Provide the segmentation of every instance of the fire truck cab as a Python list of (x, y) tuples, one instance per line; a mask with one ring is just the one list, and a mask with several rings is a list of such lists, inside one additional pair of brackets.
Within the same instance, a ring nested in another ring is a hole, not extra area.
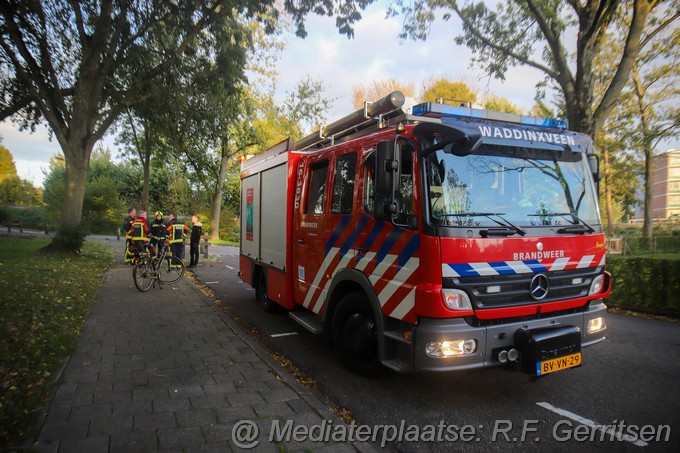
[(582, 365), (582, 348), (603, 340), (606, 327), (604, 299), (610, 294), (611, 277), (605, 270), (605, 243), (597, 201), (598, 164), (590, 137), (569, 131), (564, 121), (509, 114), (444, 103), (423, 103), (406, 108), (403, 94), (396, 92), (294, 143), (288, 139), (241, 164), (242, 191), (240, 277), (256, 289), (256, 300), (267, 310), (281, 305), (300, 325), (331, 340), (348, 366), (356, 372), (369, 372), (381, 364), (398, 372), (451, 371), (510, 364), (535, 377)]

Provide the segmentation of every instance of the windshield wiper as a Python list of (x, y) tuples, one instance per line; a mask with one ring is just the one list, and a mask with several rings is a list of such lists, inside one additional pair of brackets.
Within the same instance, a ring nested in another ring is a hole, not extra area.
[[(573, 213), (544, 213), (542, 214), (528, 214), (529, 217), (533, 216), (540, 217), (553, 217), (558, 216), (563, 218), (572, 224), (571, 226), (567, 226), (559, 229), (556, 231), (561, 234), (567, 234), (571, 233), (580, 234), (588, 232), (589, 233), (594, 233), (595, 229), (588, 224)], [(570, 216), (573, 220), (571, 220), (566, 216)]]
[[(479, 231), (482, 236), (495, 235), (501, 235), (505, 236), (514, 234), (518, 234), (522, 236), (526, 235), (526, 231), (512, 223), (503, 217), (501, 216), (506, 214), (504, 213), (480, 212), (462, 212), (458, 213), (449, 213), (437, 215), (437, 217), (464, 217), (462, 216), (477, 217), (481, 216), (487, 218), (505, 228), (497, 229), (491, 228), (491, 229)], [(502, 220), (500, 221), (493, 218), (490, 216), (495, 216)]]

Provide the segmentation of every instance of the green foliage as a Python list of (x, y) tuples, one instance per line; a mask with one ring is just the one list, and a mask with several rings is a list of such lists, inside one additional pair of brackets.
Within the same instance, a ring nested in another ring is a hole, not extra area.
[(502, 112), (509, 113), (521, 114), (523, 113), (521, 109), (502, 96), (493, 95), (485, 98), (482, 106), (486, 109)]
[(7, 222), (21, 220), (23, 228), (37, 230), (41, 231), (45, 229), (49, 222), (48, 221), (46, 206), (42, 205), (38, 206), (0, 206), (0, 228)]
[[(121, 181), (127, 180), (125, 167), (114, 163), (107, 152), (99, 153), (95, 152), (91, 164), (92, 171), (88, 173), (88, 177), (83, 204), (83, 216), (80, 228), (62, 237), (61, 233), (57, 236), (67, 243), (59, 245), (69, 249), (75, 244), (82, 244), (82, 239), (77, 238), (82, 231), (113, 234), (120, 225), (123, 213), (127, 212), (121, 193)], [(66, 179), (65, 167), (61, 164), (51, 165), (51, 167), (43, 182), (44, 186), (43, 199), (47, 206), (47, 215), (51, 222), (57, 224), (60, 216), (65, 189)], [(76, 237), (71, 237), (73, 233)]]
[(365, 102), (373, 102), (395, 91), (401, 91), (407, 97), (416, 97), (414, 82), (404, 82), (394, 79), (385, 79), (383, 80), (375, 80), (366, 84), (354, 85), (352, 89), (352, 104), (355, 109), (362, 109)]
[(43, 250), (48, 252), (65, 253), (72, 253), (79, 254), (85, 241), (88, 232), (81, 227), (75, 228), (62, 228), (64, 227), (58, 229), (56, 234), (51, 244)]
[(643, 230), (640, 226), (626, 227), (619, 227), (615, 229), (616, 236), (621, 237), (624, 241), (624, 252), (628, 255), (645, 255), (675, 253), (680, 253), (680, 229), (678, 225), (668, 224), (669, 225), (661, 224), (654, 227), (652, 240), (644, 237)]
[(221, 211), (220, 226), (220, 238), (231, 243), (238, 243), (240, 239), (240, 219), (238, 211), (226, 210), (227, 209)]
[(86, 187), (86, 191), (83, 209), (83, 219), (81, 226), (91, 233), (108, 233), (115, 232), (120, 225), (120, 213), (125, 211), (124, 205), (119, 195), (119, 183), (110, 176), (102, 175), (94, 178), (91, 178)]
[(4, 182), (7, 179), (13, 178), (17, 178), (17, 172), (13, 157), (9, 150), (5, 147), (0, 145), (0, 183)]
[(103, 275), (111, 260), (111, 248), (87, 242), (80, 256), (66, 255), (42, 255), (37, 252), (49, 243), (48, 239), (36, 239), (13, 237), (0, 237), (0, 249), (2, 253), (0, 260), (0, 285), (3, 289), (3, 295), (0, 299), (0, 310), (3, 320), (0, 326), (0, 375), (2, 379), (2, 390), (0, 394), (0, 444), (8, 451), (13, 451), (10, 447), (33, 437), (36, 424), (34, 418), (38, 410), (45, 405), (54, 381), (54, 376), (73, 347), (75, 341), (90, 310), (90, 305), (100, 287)]
[[(544, 96), (547, 88), (554, 88), (562, 102), (571, 129), (597, 136), (629, 78), (632, 64), (642, 48), (663, 28), (672, 29), (679, 13), (666, 2), (570, 2), (558, 0), (526, 2), (522, 1), (487, 2), (426, 0), (396, 0), (388, 7), (391, 15), (403, 14), (405, 19), (401, 37), (426, 40), (433, 21), (440, 15), (446, 20), (457, 15), (462, 25), (462, 33), (454, 39), (457, 44), (467, 46), (472, 52), (471, 64), (493, 77), (503, 81), (510, 68), (519, 66), (532, 68), (543, 73), (546, 79), (539, 85), (539, 96)], [(616, 61), (613, 70), (599, 71), (593, 63), (601, 54), (612, 55)], [(611, 33), (620, 42), (625, 42), (625, 47), (619, 54), (604, 42)], [(596, 95), (594, 80), (601, 75), (606, 78), (605, 91)]]
[(6, 204), (18, 206), (23, 206), (38, 205), (42, 203), (41, 194), (41, 190), (35, 187), (30, 181), (15, 176), (6, 178), (0, 181), (0, 204)]
[(432, 80), (425, 86), (421, 97), (424, 102), (435, 102), (439, 98), (443, 98), (447, 100), (452, 100), (474, 104), (477, 100), (478, 95), (475, 89), (471, 88), (465, 81), (452, 81), (442, 78), (440, 79)]
[[(254, 37), (248, 21), (258, 21), (266, 32), (275, 33), (276, 19), (283, 11), (290, 14), (300, 36), (305, 36), (304, 21), (307, 14), (334, 15), (340, 32), (349, 36), (353, 34), (353, 24), (362, 17), (360, 12), (371, 0), (336, 1), (308, 0), (295, 2), (253, 1), (219, 1), (185, 0), (181, 2), (105, 2), (103, 6), (87, 0), (14, 2), (3, 18), (3, 29), (12, 29), (11, 33), (1, 33), (0, 57), (3, 63), (0, 79), (0, 120), (12, 116), (26, 129), (45, 122), (56, 136), (68, 138), (60, 141), (68, 167), (69, 180), (80, 186), (63, 192), (61, 224), (76, 226), (82, 221), (84, 186), (91, 158), (92, 147), (122, 115), (137, 105), (136, 117), (173, 125), (175, 134), (167, 134), (173, 145), (198, 161), (210, 148), (202, 142), (215, 138), (191, 134), (195, 129), (183, 127), (186, 110), (174, 108), (188, 98), (192, 109), (188, 118), (200, 118), (204, 108), (219, 110), (220, 106), (212, 102), (210, 92), (195, 92), (219, 76), (211, 86), (233, 95), (246, 80), (247, 53), (253, 46)], [(151, 147), (144, 147), (146, 164)], [(209, 180), (199, 174), (198, 181), (202, 183)], [(145, 189), (142, 196), (144, 205), (148, 202)], [(217, 127), (217, 135), (226, 130)]]
[(224, 210), (233, 213), (237, 213), (236, 216), (240, 211), (240, 177), (239, 168), (235, 167), (226, 175), (223, 193), (223, 201), (222, 203)]
[(658, 314), (665, 314), (680, 315), (680, 272), (680, 255), (673, 258), (666, 258), (623, 256), (607, 256), (607, 267), (614, 277), (614, 283), (612, 293), (607, 303), (626, 309), (638, 309)]

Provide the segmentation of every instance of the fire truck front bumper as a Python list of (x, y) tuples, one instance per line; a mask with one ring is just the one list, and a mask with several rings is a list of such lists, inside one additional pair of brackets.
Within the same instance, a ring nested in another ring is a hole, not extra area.
[[(606, 307), (602, 301), (593, 301), (585, 312), (565, 314), (547, 318), (478, 327), (470, 326), (463, 318), (447, 319), (421, 318), (415, 333), (414, 362), (414, 371), (447, 371), (466, 370), (485, 367), (516, 364), (529, 374), (541, 374), (540, 365), (560, 361), (566, 367), (580, 366), (581, 360), (581, 348), (595, 344), (605, 339), (606, 323)], [(540, 369), (536, 373), (537, 363)]]

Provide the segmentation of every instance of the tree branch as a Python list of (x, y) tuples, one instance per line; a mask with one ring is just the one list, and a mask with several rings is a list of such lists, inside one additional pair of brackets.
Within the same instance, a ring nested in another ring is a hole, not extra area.
[(522, 63), (540, 70), (557, 80), (558, 74), (553, 71), (548, 67), (530, 59), (524, 57), (514, 52), (511, 48), (498, 45), (486, 36), (481, 34), (477, 28), (462, 13), (455, 2), (452, 7), (464, 23), (465, 28), (474, 36), (480, 40), (485, 45), (496, 51), (500, 52)]
[(640, 48), (642, 49), (658, 34), (666, 28), (677, 19), (680, 17), (680, 11), (678, 11), (665, 21), (660, 24), (653, 30), (642, 40), (640, 44)]
[(553, 54), (555, 64), (557, 72), (547, 73), (562, 86), (566, 95), (572, 95), (575, 89), (574, 84), (574, 80), (568, 65), (567, 58), (561, 43), (559, 37), (550, 25), (543, 12), (534, 0), (526, 0), (527, 3), (544, 35)]
[(593, 129), (593, 135), (596, 136), (604, 123), (605, 120), (613, 108), (627, 82), (635, 61), (639, 53), (641, 37), (648, 15), (655, 6), (647, 0), (635, 0), (635, 4), (631, 23), (624, 48), (622, 57), (615, 74), (605, 92), (604, 96), (594, 112), (593, 120), (594, 124)]

